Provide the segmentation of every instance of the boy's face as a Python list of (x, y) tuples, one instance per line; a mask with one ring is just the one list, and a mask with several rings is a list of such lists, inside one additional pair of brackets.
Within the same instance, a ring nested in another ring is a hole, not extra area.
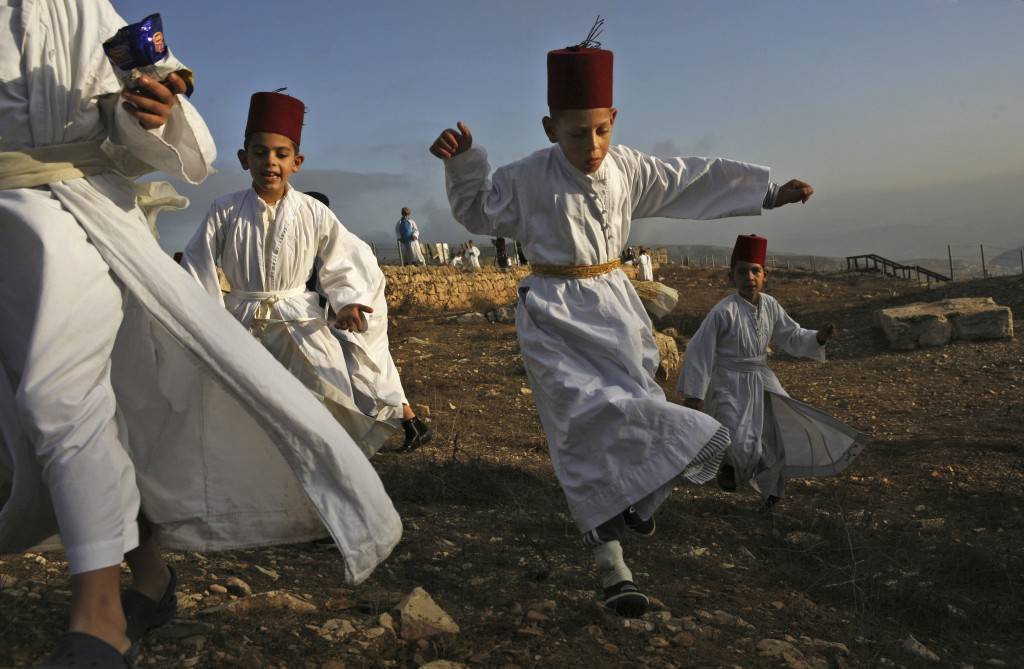
[(265, 132), (256, 132), (249, 135), (246, 148), (239, 150), (238, 157), (243, 169), (250, 171), (254, 187), (258, 194), (266, 200), (273, 202), (283, 196), (290, 177), (294, 173), (299, 172), (304, 159), (291, 139), (283, 135)]
[(617, 115), (617, 108), (594, 108), (575, 110), (560, 110), (553, 112), (553, 116), (544, 117), (543, 126), (550, 141), (559, 144), (570, 163), (584, 174), (592, 174), (599, 169), (609, 149), (615, 120)]
[(732, 282), (739, 294), (749, 302), (756, 303), (765, 286), (767, 272), (761, 264), (737, 260), (731, 271)]

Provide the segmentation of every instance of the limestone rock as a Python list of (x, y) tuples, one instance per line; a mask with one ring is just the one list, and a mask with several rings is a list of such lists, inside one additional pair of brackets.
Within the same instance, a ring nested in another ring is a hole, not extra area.
[(341, 618), (333, 618), (328, 620), (316, 630), (319, 636), (328, 641), (339, 641), (344, 639), (356, 631), (354, 626), (349, 620)]
[(235, 577), (229, 577), (224, 584), (228, 592), (237, 596), (243, 597), (252, 595), (252, 589), (246, 582), (239, 578)]
[(876, 323), (893, 349), (909, 350), (919, 347), (946, 345), (950, 340), (982, 340), (1011, 338), (1013, 334), (1012, 311), (1007, 307), (996, 304), (992, 298), (955, 298), (931, 303), (917, 303), (876, 311)]
[(919, 641), (914, 638), (913, 635), (910, 635), (903, 641), (901, 646), (904, 651), (910, 655), (931, 662), (936, 663), (940, 663), (940, 657)]
[(755, 647), (759, 654), (764, 657), (780, 659), (791, 669), (809, 669), (811, 666), (801, 652), (792, 644), (786, 641), (776, 639), (766, 638), (759, 641)]
[(674, 378), (679, 374), (681, 363), (681, 357), (675, 339), (658, 332), (654, 332), (654, 337), (659, 349), (660, 359), (659, 366), (656, 372), (656, 378), (663, 380)]
[(458, 633), (460, 628), (448, 614), (436, 604), (427, 592), (422, 587), (416, 587), (400, 601), (396, 608), (399, 616), (400, 626), (400, 636), (406, 640), (416, 640), (440, 634), (453, 633)]
[(301, 614), (317, 612), (316, 605), (302, 600), (290, 594), (280, 591), (269, 591), (229, 602), (221, 606), (217, 606), (201, 611), (202, 615), (212, 615), (226, 612), (236, 614), (272, 610), (286, 610)]
[(462, 324), (467, 324), (487, 322), (487, 318), (484, 314), (477, 312), (470, 312), (465, 314), (455, 317), (455, 322)]
[(421, 665), (420, 664), (420, 669), (468, 669), (467, 665), (449, 660), (440, 659)]
[(653, 318), (661, 318), (670, 313), (678, 301), (679, 297), (678, 291), (657, 281), (631, 281), (645, 308)]

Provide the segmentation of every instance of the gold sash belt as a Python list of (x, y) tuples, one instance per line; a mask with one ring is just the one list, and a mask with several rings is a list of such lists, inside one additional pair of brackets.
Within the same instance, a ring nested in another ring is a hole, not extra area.
[(605, 263), (590, 265), (556, 265), (532, 264), (532, 273), (544, 276), (563, 278), (591, 278), (606, 274), (620, 267), (622, 263), (619, 258)]
[(68, 144), (63, 144), (34, 148), (26, 148), (14, 151), (0, 152), (0, 190), (36, 187), (50, 183), (75, 179), (107, 172), (116, 171), (113, 162), (103, 150), (101, 140)]

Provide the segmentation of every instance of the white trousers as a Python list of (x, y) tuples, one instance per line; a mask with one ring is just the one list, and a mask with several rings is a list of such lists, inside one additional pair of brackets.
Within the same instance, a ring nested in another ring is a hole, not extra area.
[(126, 552), (138, 546), (137, 518), (140, 501), (133, 465), (118, 436), (115, 395), (110, 381), (111, 353), (122, 318), (122, 294), (109, 269), (78, 223), (47, 190), (23, 189), (0, 192), (0, 364), (12, 391), (14, 410), (2, 413), (15, 416), (19, 425), (7, 427), (6, 434), (20, 434), (20, 439), (5, 438), (0, 448), (31, 448), (39, 462), (42, 482), (16, 481), (16, 485), (43, 485), (49, 493), (72, 575), (118, 564)]

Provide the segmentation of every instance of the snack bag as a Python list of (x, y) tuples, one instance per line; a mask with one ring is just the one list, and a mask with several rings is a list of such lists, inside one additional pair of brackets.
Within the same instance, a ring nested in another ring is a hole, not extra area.
[(123, 85), (130, 86), (138, 77), (145, 75), (162, 82), (172, 73), (177, 73), (187, 84), (186, 96), (190, 96), (194, 86), (194, 73), (172, 55), (165, 41), (160, 14), (156, 13), (148, 16), (139, 22), (124, 26), (111, 38), (104, 42), (103, 48), (117, 76)]

